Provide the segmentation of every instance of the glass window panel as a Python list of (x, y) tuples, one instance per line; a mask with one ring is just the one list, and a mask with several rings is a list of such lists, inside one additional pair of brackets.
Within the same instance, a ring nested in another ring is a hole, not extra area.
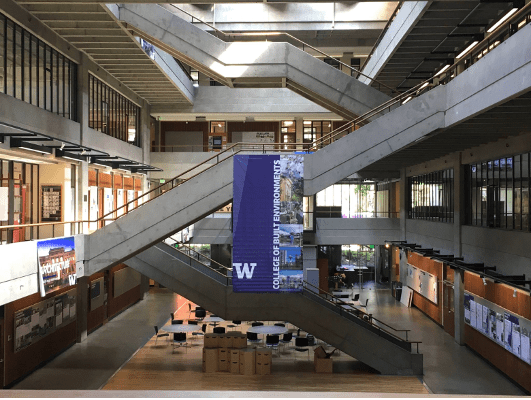
[(38, 59), (39, 63), (38, 68), (39, 92), (39, 107), (45, 109), (46, 109), (45, 103), (46, 95), (46, 72), (45, 45), (40, 41), (38, 51)]
[(15, 64), (14, 68), (15, 84), (15, 97), (18, 99), (23, 100), (23, 66), (23, 39), (21, 27), (15, 26)]
[(23, 97), (24, 101), (31, 103), (31, 86), (32, 88), (31, 71), (30, 67), (31, 65), (31, 44), (30, 35), (26, 30), (23, 35), (24, 41), (24, 48), (23, 57), (24, 71), (23, 84), (24, 82)]
[(38, 68), (37, 70), (38, 62), (38, 54), (37, 56), (38, 42), (35, 37), (31, 37), (31, 48), (30, 52), (31, 56), (31, 83), (32, 81), (31, 88), (31, 104), (38, 106), (38, 88), (39, 84), (38, 77)]
[(52, 52), (50, 47), (46, 46), (45, 51), (45, 72), (44, 70), (45, 76), (45, 109), (49, 111), (53, 111), (52, 96), (52, 70), (53, 66), (52, 61)]
[(5, 36), (5, 17), (2, 15), (0, 15), (0, 93), (4, 93), (4, 78), (5, 72), (4, 68), (5, 52), (4, 40)]
[(6, 48), (6, 72), (5, 93), (11, 96), (14, 96), (14, 49), (13, 44), (14, 30), (14, 26), (11, 20), (6, 20), (7, 29), (6, 34), (7, 39)]

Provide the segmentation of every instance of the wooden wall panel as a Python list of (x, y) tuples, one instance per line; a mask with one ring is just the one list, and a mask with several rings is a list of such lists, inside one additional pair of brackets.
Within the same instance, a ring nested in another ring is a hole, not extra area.
[(123, 180), (123, 185), (125, 190), (133, 190), (134, 188), (134, 182), (132, 177), (124, 177)]
[(166, 144), (165, 139), (166, 133), (167, 131), (180, 132), (196, 132), (203, 131), (203, 143), (204, 151), (207, 151), (208, 147), (209, 121), (162, 121), (161, 124), (161, 145), (163, 146)]
[(118, 174), (114, 174), (114, 189), (122, 189), (123, 187), (123, 180), (122, 175)]
[(95, 170), (89, 169), (88, 174), (88, 185), (91, 186), (97, 186), (97, 171)]
[(98, 175), (98, 187), (108, 188), (112, 188), (112, 175), (110, 174), (99, 172)]
[(114, 297), (113, 289), (114, 287), (114, 274), (118, 271), (128, 267), (123, 263), (114, 267), (110, 270), (109, 277), (108, 309), (108, 318), (111, 318), (122, 311), (138, 301), (141, 300), (142, 296), (141, 292), (140, 285), (126, 292), (118, 297)]
[(465, 343), (471, 348), (479, 354), (528, 391), (531, 392), (531, 365), (527, 364), (511, 353), (503, 348), (499, 345), (468, 325), (465, 325)]

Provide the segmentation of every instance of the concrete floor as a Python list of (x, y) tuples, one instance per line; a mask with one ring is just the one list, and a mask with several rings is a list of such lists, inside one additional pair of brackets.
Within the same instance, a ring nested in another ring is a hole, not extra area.
[[(154, 335), (153, 325), (162, 326), (169, 318), (169, 313), (176, 309), (177, 295), (164, 290), (152, 290), (145, 299), (132, 307), (90, 335), (84, 343), (75, 345), (16, 385), (12, 390), (96, 390), (102, 387), (125, 362)], [(391, 297), (389, 290), (364, 290), (370, 300), (366, 311), (398, 329), (412, 329), (410, 340), (422, 340), (420, 352), (424, 354), (424, 381), (429, 390), (435, 394), (487, 395), (507, 395), (520, 396), (526, 394), (486, 362), (467, 348), (456, 344), (451, 336), (417, 309), (405, 307)], [(15, 393), (4, 391), (0, 396), (17, 397)], [(205, 396), (216, 397), (215, 392), (210, 392)], [(24, 396), (23, 391), (17, 394)]]

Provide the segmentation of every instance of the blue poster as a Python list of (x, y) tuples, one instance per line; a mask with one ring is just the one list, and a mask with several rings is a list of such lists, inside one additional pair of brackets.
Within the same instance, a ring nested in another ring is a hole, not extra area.
[(39, 273), (39, 280), (41, 296), (43, 297), (49, 293), (76, 284), (76, 262), (74, 236), (38, 241), (37, 250)]
[(236, 155), (234, 160), (233, 231), (233, 287), (235, 292), (288, 292), (301, 291), (303, 283), (302, 253), (303, 237), (303, 155)]

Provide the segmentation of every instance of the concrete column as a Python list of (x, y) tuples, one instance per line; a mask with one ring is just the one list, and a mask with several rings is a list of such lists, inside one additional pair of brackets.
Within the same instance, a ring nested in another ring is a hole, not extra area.
[(146, 164), (150, 164), (151, 137), (151, 133), (150, 126), (151, 128), (150, 113), (150, 105), (144, 100), (141, 105), (142, 108), (141, 111), (140, 132), (137, 133), (140, 135), (141, 146), (143, 153), (143, 162)]
[(86, 340), (87, 336), (87, 323), (89, 287), (89, 279), (86, 275), (77, 279), (77, 289), (76, 312), (76, 323), (77, 327), (76, 342), (80, 343)]
[(454, 272), (454, 311), (455, 341), (460, 345), (465, 345), (464, 330), (465, 325), (464, 316), (464, 271), (455, 269)]
[[(76, 219), (79, 221), (87, 221), (89, 217), (88, 190), (88, 162), (80, 162), (77, 168), (77, 180), (76, 184), (77, 198), (77, 214)], [(75, 228), (77, 234), (82, 233), (87, 233), (88, 229), (88, 223), (84, 223), (80, 225), (80, 232), (77, 226)]]
[(408, 189), (407, 185), (406, 170), (401, 168), (400, 175), (400, 180), (399, 184), (400, 186), (400, 194), (399, 192), (400, 200), (400, 208), (399, 212), (400, 220), (400, 233), (401, 231), (400, 240), (407, 240), (406, 228), (407, 216), (407, 189)]
[(144, 299), (149, 290), (149, 279), (147, 276), (143, 275), (141, 275), (141, 280), (140, 287), (142, 299)]
[[(78, 121), (80, 125), (80, 143), (85, 146), (84, 139), (85, 135), (84, 134), (89, 128), (89, 73), (88, 68), (89, 58), (85, 53), (81, 53), (81, 61), (78, 66), (77, 83), (77, 103), (78, 107), (77, 111), (78, 117)], [(90, 142), (85, 145), (90, 145)]]
[[(296, 143), (298, 144), (302, 144), (303, 142), (303, 129), (304, 125), (303, 122), (304, 122), (302, 118), (297, 118), (295, 119), (296, 135)], [(297, 148), (300, 149), (300, 147)]]
[[(353, 57), (353, 53), (351, 52), (347, 53), (343, 53), (342, 57), (339, 60), (345, 64), (350, 65), (351, 61), (351, 60)], [(340, 65), (340, 70), (346, 74), (350, 76), (351, 74), (351, 69), (343, 65)]]
[(461, 152), (454, 158), (454, 233), (454, 255), (458, 257), (462, 256), (462, 226), (465, 222), (465, 203), (464, 174), (464, 168), (461, 162), (462, 158)]

